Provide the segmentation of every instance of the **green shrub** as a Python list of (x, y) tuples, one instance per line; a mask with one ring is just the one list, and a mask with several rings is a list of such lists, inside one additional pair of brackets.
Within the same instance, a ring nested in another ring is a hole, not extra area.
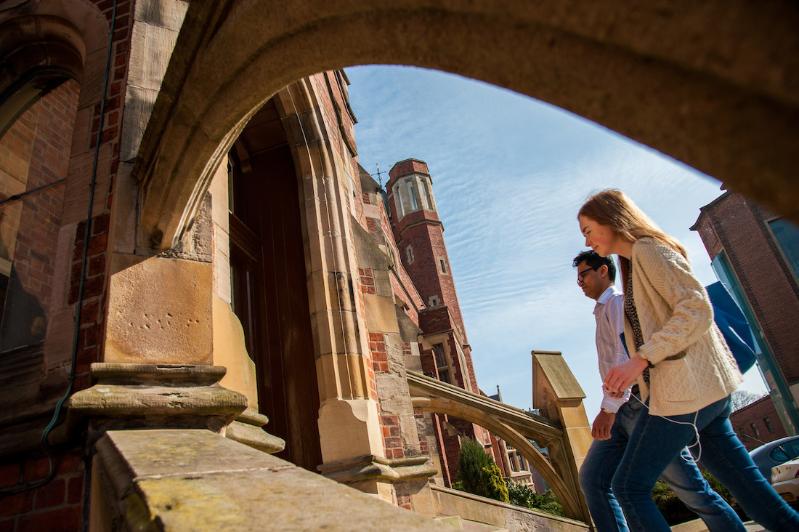
[(508, 482), (509, 502), (514, 505), (527, 508), (533, 508), (537, 499), (537, 494), (528, 485), (510, 481), (512, 482)]
[(509, 502), (508, 488), (503, 478), (500, 469), (493, 461), (489, 466), (484, 466), (481, 471), (483, 475), (485, 490), (485, 496), (505, 503)]
[(548, 490), (542, 494), (538, 494), (531, 488), (527, 485), (514, 482), (508, 482), (508, 490), (510, 503), (518, 506), (541, 511), (560, 516), (564, 515), (562, 506), (557, 500), (551, 490)]
[(483, 446), (474, 440), (466, 438), (462, 441), (460, 451), (458, 481), (462, 484), (463, 490), (481, 496), (490, 498), (504, 502), (508, 502), (508, 491), (499, 469), (492, 459), (485, 453)]

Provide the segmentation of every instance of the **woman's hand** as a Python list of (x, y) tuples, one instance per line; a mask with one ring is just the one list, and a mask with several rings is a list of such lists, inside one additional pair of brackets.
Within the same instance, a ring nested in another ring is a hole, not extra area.
[(604, 383), (605, 388), (612, 393), (622, 393), (643, 373), (644, 369), (648, 366), (648, 362), (644, 359), (640, 357), (634, 357), (627, 362), (611, 369), (606, 376)]

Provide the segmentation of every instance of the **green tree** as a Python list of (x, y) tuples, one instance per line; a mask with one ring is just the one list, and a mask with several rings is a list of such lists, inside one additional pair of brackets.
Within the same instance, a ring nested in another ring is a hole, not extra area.
[(458, 482), (462, 484), (463, 490), (477, 495), (490, 498), (504, 502), (509, 502), (507, 487), (498, 467), (494, 462), (485, 452), (482, 445), (471, 439), (465, 438), (461, 443), (459, 462)]

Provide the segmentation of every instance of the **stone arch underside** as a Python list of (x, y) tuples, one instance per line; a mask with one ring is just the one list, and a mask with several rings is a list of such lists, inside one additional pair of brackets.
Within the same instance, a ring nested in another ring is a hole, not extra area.
[[(536, 469), (551, 487), (562, 504), (568, 516), (590, 523), (590, 516), (577, 486), (570, 483), (561, 473), (527, 438), (534, 439), (545, 445), (558, 444), (563, 438), (563, 432), (556, 426), (528, 416), (522, 411), (414, 372), (408, 372), (408, 380), (414, 408), (429, 413), (446, 414), (481, 426), (502, 439), (512, 444)], [(561, 470), (569, 466), (561, 463)]]
[[(101, 77), (103, 64), (99, 55), (105, 52), (108, 24), (100, 11), (92, 4), (84, 0), (72, 0), (64, 2), (53, 2), (41, 3), (31, 8), (8, 9), (0, 14), (0, 106), (0, 135), (8, 128), (19, 115), (42, 96), (68, 79), (73, 79), (81, 83), (84, 77), (97, 80)], [(89, 95), (82, 98), (96, 97), (100, 95)]]
[(497, 3), (486, 0), (348, 2), (337, 0), (286, 3), (263, 0), (246, 4), (229, 1), (191, 3), (139, 153), (136, 173), (143, 186), (139, 246), (159, 249), (172, 246), (190, 220), (216, 154), (225, 153), (240, 122), (269, 97), (293, 81), (322, 70), (361, 64), (400, 64), (434, 68), (493, 83), (562, 107), (653, 147), (725, 182), (729, 186), (795, 219), (799, 218), (799, 190), (794, 185), (794, 151), (799, 142), (799, 45), (799, 7), (787, 0), (763, 6), (743, 2), (677, 6), (652, 2), (621, 11), (610, 1), (531, 5), (522, 0)]

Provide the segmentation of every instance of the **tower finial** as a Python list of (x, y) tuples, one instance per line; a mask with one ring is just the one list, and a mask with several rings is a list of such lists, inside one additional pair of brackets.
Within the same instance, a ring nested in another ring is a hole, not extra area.
[(381, 172), (379, 165), (379, 163), (376, 163), (376, 174), (380, 189), (383, 189), (383, 173), (385, 172)]

